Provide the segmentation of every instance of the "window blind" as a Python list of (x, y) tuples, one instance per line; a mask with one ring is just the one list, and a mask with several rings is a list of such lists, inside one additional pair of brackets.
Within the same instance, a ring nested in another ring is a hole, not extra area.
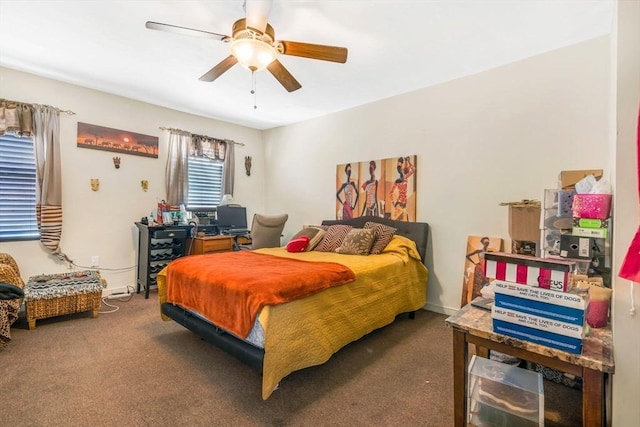
[(220, 204), (222, 197), (222, 182), (224, 165), (223, 161), (202, 157), (190, 156), (188, 160), (188, 182), (189, 190), (187, 204), (188, 210), (208, 209), (213, 208)]
[(16, 240), (39, 239), (39, 233), (36, 218), (36, 171), (33, 139), (28, 137), (20, 137), (9, 134), (0, 135), (0, 240)]

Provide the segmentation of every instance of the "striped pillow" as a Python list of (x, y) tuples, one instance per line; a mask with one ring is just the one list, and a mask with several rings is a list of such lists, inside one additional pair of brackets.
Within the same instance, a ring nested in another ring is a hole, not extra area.
[(353, 227), (349, 225), (343, 225), (338, 224), (329, 226), (321, 242), (316, 246), (315, 250), (323, 252), (334, 252), (341, 244), (345, 237), (348, 233)]
[(380, 254), (385, 248), (391, 240), (397, 230), (396, 228), (375, 222), (370, 221), (365, 223), (363, 229), (374, 229), (376, 232), (376, 239), (371, 249), (370, 254)]

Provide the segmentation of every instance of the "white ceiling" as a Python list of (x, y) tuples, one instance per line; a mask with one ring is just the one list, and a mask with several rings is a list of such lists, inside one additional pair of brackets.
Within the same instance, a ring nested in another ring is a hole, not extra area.
[(0, 65), (11, 68), (191, 113), (260, 129), (267, 129), (293, 123), (437, 84), (609, 33), (611, 29), (615, 0), (341, 0), (309, 1), (273, 0), (269, 21), (275, 29), (277, 39), (347, 47), (349, 51), (346, 65), (289, 56), (280, 56), (280, 61), (303, 86), (300, 90), (289, 94), (267, 70), (256, 74), (256, 110), (251, 89), (251, 73), (237, 65), (212, 83), (201, 82), (198, 78), (229, 54), (229, 43), (145, 29), (145, 22), (149, 20), (230, 35), (233, 22), (244, 16), (243, 0), (0, 0)]

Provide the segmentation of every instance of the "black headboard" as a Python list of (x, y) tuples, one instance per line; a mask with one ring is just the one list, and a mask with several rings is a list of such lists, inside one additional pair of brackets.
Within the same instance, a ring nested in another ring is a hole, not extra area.
[(369, 216), (363, 216), (354, 218), (341, 220), (323, 220), (322, 225), (344, 224), (359, 228), (363, 227), (365, 223), (371, 221), (387, 225), (397, 229), (396, 234), (409, 238), (415, 242), (423, 262), (426, 263), (427, 246), (429, 229), (429, 224), (421, 222), (412, 222), (398, 221), (379, 217)]

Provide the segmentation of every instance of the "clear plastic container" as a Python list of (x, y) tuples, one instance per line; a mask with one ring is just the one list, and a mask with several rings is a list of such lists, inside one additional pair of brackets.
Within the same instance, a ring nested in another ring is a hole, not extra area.
[(544, 405), (543, 374), (480, 357), (473, 355), (469, 365), (468, 388), (468, 407), (467, 422), (475, 426), (544, 426)]

